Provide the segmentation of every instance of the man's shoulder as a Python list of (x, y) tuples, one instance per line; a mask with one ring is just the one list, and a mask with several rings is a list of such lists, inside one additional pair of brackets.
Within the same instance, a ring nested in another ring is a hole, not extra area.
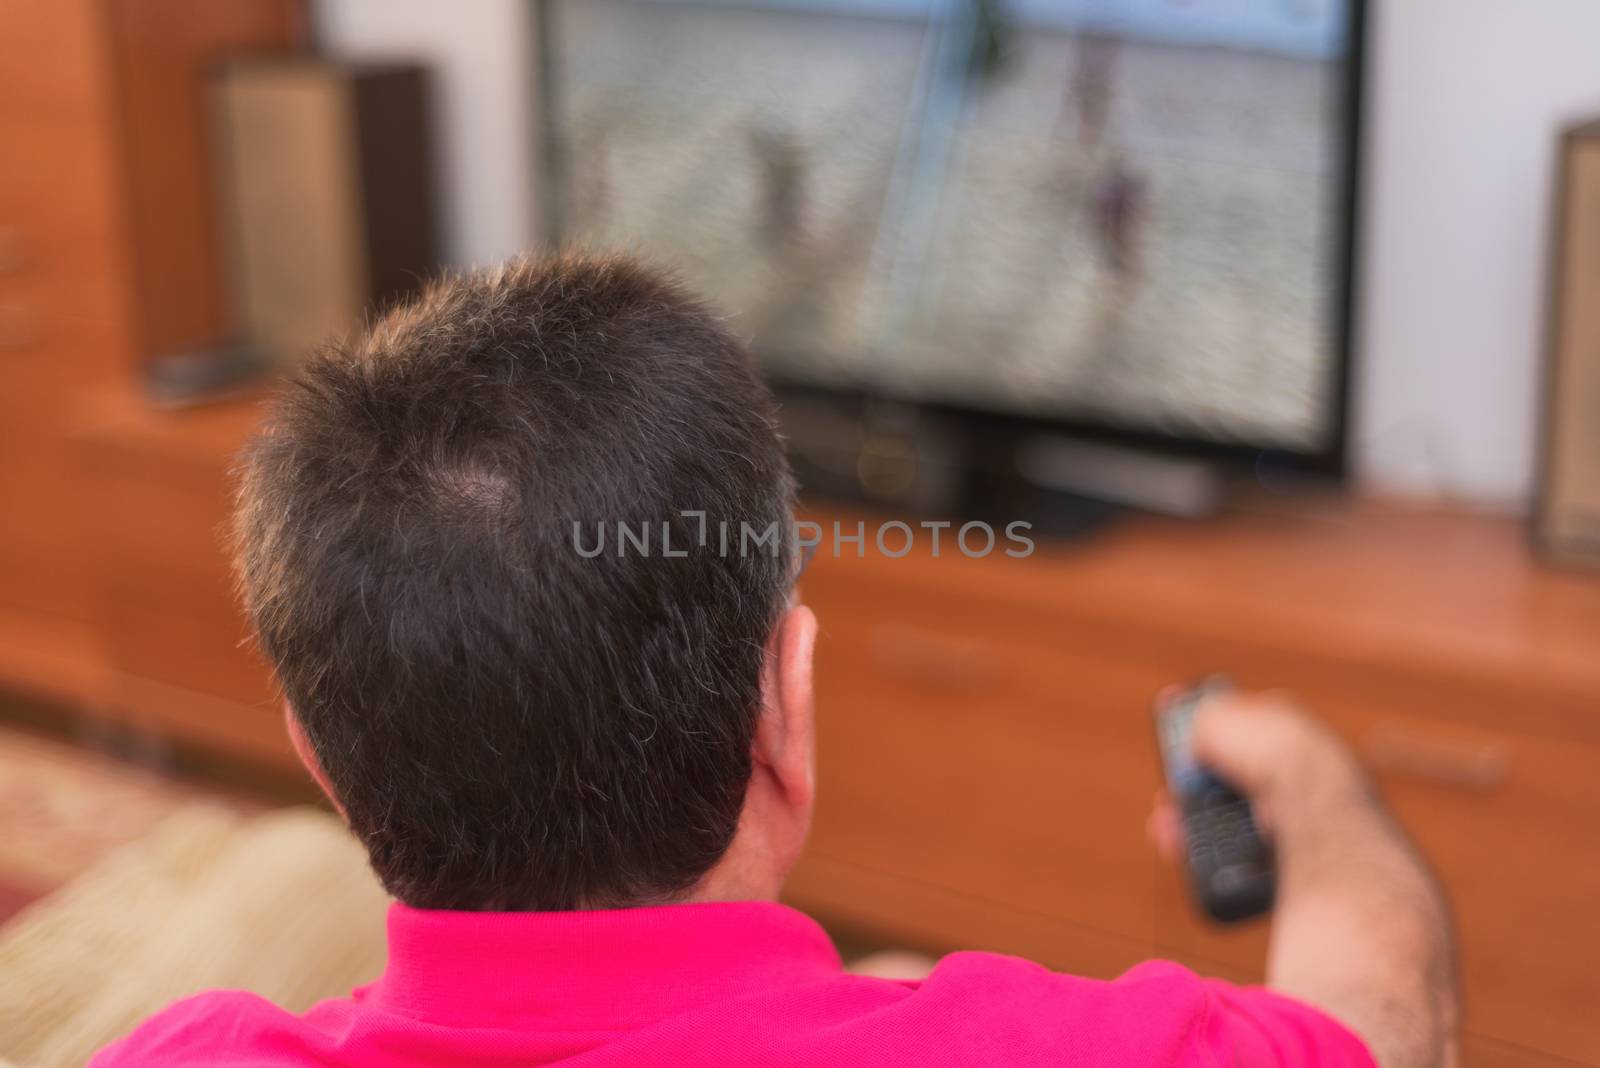
[(264, 1055), (271, 1055), (273, 1065), (316, 1064), (305, 1020), (258, 995), (244, 990), (213, 990), (182, 999), (150, 1017), (123, 1038), (105, 1047), (90, 1062), (90, 1068), (142, 1068), (151, 1064), (180, 1068), (191, 1065), (211, 1068), (262, 1063)]
[(1371, 1068), (1370, 1055), (1357, 1037), (1321, 1010), (1263, 988), (1239, 986), (1201, 976), (1177, 963), (1157, 959), (1141, 963), (1114, 979), (1096, 979), (1055, 972), (1028, 960), (989, 953), (956, 953), (945, 958), (915, 989), (917, 995), (902, 1004), (913, 1032), (940, 1034), (940, 1041), (971, 1042), (971, 1063), (1071, 1063), (1162, 1066), (1166, 1068), (1232, 1063), (1270, 1068), (1295, 1068), (1306, 1065)]
[[(959, 952), (944, 957), (923, 980), (905, 981), (844, 975), (809, 988), (782, 991), (781, 1013), (793, 1032), (783, 1037), (783, 1048), (798, 1055), (781, 1063), (868, 1064), (862, 1055), (870, 1052), (874, 1062), (1027, 1066), (1073, 1064), (1189, 1068), (1209, 1063), (1201, 1052), (1211, 997), (1204, 980), (1177, 965), (1160, 962), (1140, 965), (1116, 980), (1062, 974), (1022, 958), (982, 952)], [(771, 1017), (777, 1009), (766, 992), (753, 1001), (714, 1009), (715, 1019), (682, 1032), (691, 1035), (709, 1033), (739, 1049), (769, 1049), (772, 1041)], [(684, 1057), (699, 1040), (685, 1037)]]
[(917, 989), (927, 1011), (938, 1012), (946, 1004), (960, 1007), (969, 1018), (976, 1014), (1025, 1022), (1055, 1034), (1063, 1022), (1071, 1022), (1075, 1029), (1098, 1025), (1114, 1031), (1123, 1021), (1139, 1021), (1139, 1032), (1154, 1039), (1163, 1030), (1177, 1036), (1191, 1031), (1207, 1012), (1211, 998), (1205, 981), (1185, 967), (1166, 961), (1146, 961), (1113, 979), (1091, 978), (1055, 971), (1026, 959), (984, 952), (960, 952), (944, 957)]

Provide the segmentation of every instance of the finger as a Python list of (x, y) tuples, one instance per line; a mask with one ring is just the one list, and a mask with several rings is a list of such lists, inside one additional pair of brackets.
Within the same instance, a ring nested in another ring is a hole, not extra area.
[(1251, 810), (1252, 816), (1260, 833), (1267, 838), (1273, 838), (1274, 828), (1271, 804), (1265, 799), (1259, 799), (1251, 803)]
[(1170, 804), (1162, 804), (1152, 810), (1147, 820), (1146, 827), (1147, 836), (1159, 855), (1169, 863), (1177, 861), (1182, 856), (1184, 846), (1181, 819), (1176, 808)]
[(1247, 793), (1254, 793), (1270, 778), (1281, 754), (1277, 753), (1272, 731), (1262, 729), (1271, 725), (1252, 698), (1239, 695), (1218, 695), (1205, 701), (1196, 712), (1191, 738), (1192, 751), (1195, 759)]

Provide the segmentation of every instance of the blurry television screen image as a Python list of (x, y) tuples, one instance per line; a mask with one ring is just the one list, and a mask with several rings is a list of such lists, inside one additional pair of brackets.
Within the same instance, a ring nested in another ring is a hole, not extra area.
[(730, 314), (775, 381), (1197, 442), (1329, 457), (1341, 442), (1350, 227), (1356, 6), (1352, 0), (752, 0), (735, 3), (668, 0), (570, 0), (545, 5), (550, 173), (560, 238), (638, 251), (670, 265)]

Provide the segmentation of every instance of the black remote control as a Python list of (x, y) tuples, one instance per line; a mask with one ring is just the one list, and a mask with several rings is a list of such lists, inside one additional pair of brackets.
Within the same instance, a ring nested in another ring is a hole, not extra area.
[(1271, 848), (1258, 830), (1249, 801), (1218, 776), (1201, 766), (1192, 755), (1190, 740), (1193, 716), (1205, 697), (1230, 688), (1226, 679), (1215, 677), (1159, 702), (1156, 711), (1156, 733), (1169, 793), (1181, 813), (1186, 849), (1186, 865), (1192, 889), (1202, 910), (1214, 920), (1228, 924), (1268, 912), (1272, 908), (1275, 891), (1275, 872)]

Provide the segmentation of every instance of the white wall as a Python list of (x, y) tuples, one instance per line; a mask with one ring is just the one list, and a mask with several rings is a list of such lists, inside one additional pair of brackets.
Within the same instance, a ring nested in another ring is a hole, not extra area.
[(1520, 507), (1527, 502), (1534, 468), (1551, 185), (1556, 133), (1565, 123), (1600, 116), (1600, 2), (1593, 0), (1372, 0), (1376, 25), (1371, 66), (1360, 348), (1353, 437), (1358, 472), (1370, 485)]
[(316, 40), (329, 55), (346, 59), (417, 59), (430, 66), (435, 80), (437, 129), (444, 159), (440, 174), (444, 249), (447, 261), (461, 266), (498, 260), (530, 246), (535, 238), (535, 188), (532, 182), (533, 113), (530, 21), (525, 0), (313, 0)]
[[(1370, 66), (1359, 355), (1352, 436), (1357, 474), (1380, 488), (1520, 507), (1526, 504), (1534, 465), (1551, 165), (1556, 131), (1570, 121), (1600, 114), (1600, 0), (1372, 0), (1375, 30)], [(317, 0), (319, 38), (332, 54), (354, 57), (416, 56), (434, 65), (443, 98), (447, 251), (458, 264), (496, 259), (530, 245), (535, 235), (529, 27), (522, 0)]]

